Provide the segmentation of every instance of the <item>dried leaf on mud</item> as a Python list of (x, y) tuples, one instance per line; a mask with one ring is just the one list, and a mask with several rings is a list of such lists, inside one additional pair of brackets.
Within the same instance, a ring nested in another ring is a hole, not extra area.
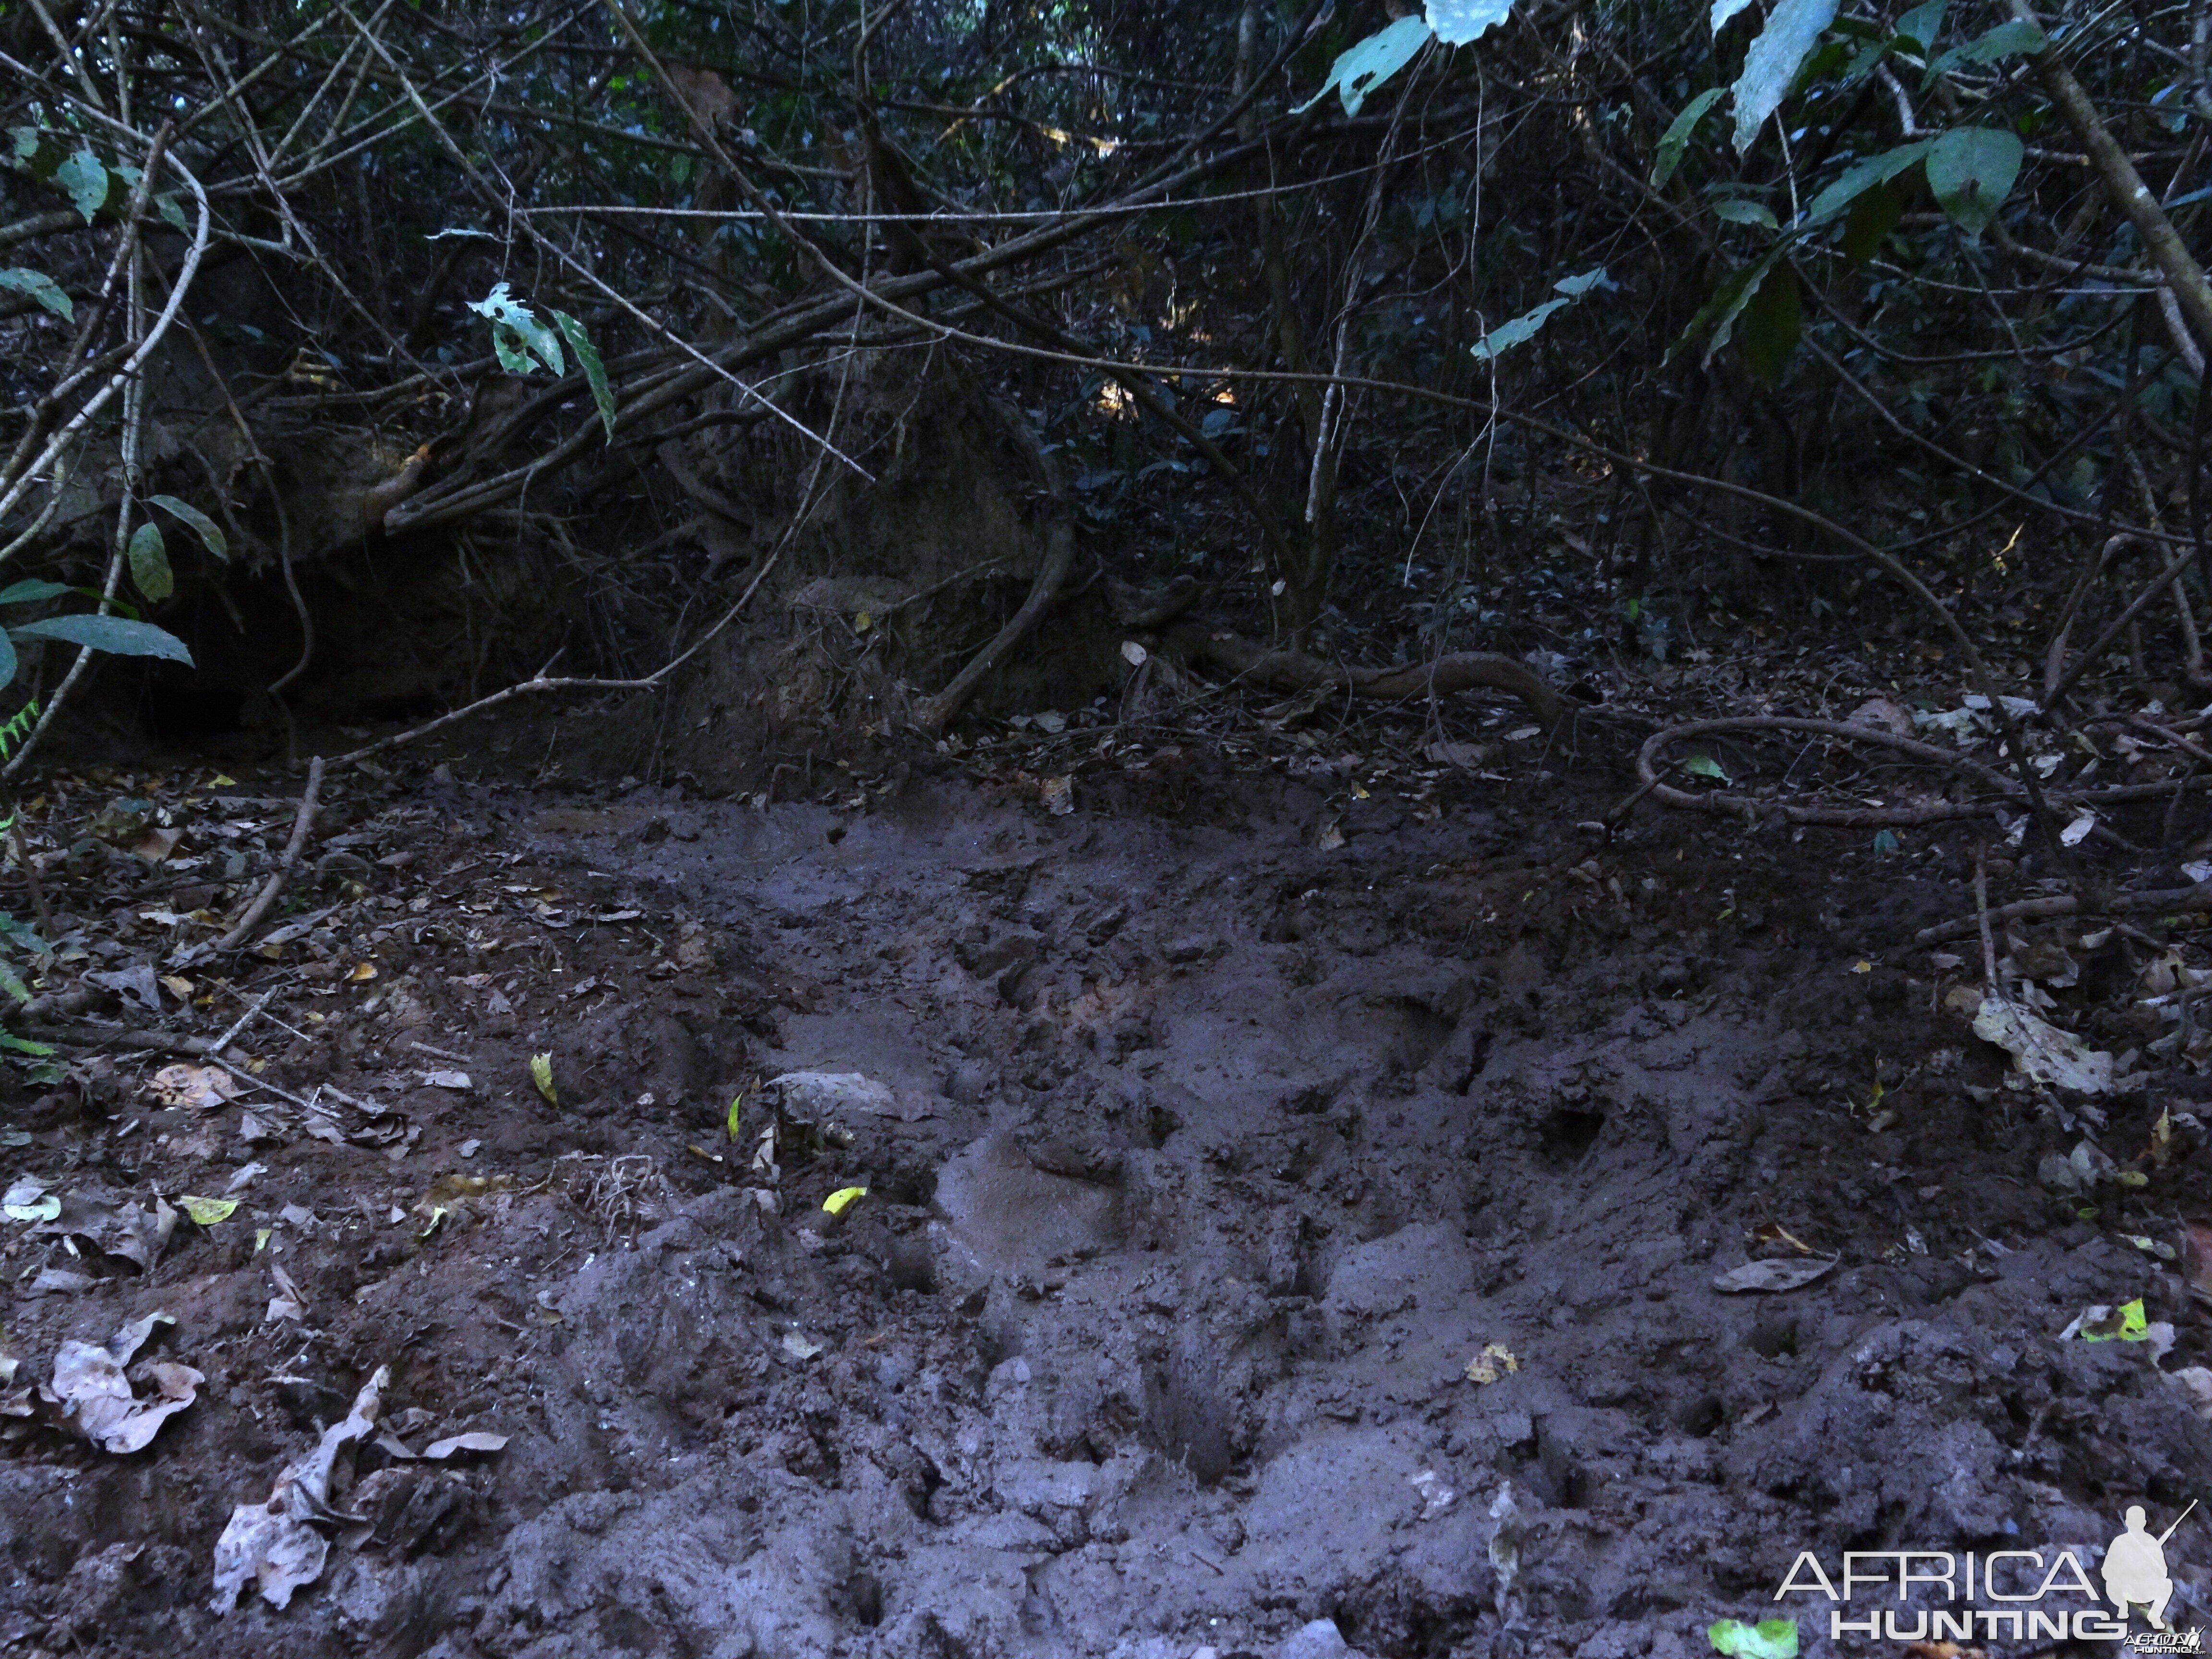
[(141, 1368), (157, 1391), (151, 1397), (139, 1398), (124, 1370), (158, 1323), (174, 1324), (172, 1316), (157, 1311), (124, 1327), (106, 1349), (75, 1339), (63, 1343), (57, 1353), (51, 1392), (65, 1410), (70, 1424), (102, 1449), (119, 1455), (139, 1451), (151, 1443), (163, 1421), (193, 1403), (204, 1374), (188, 1366), (160, 1361)]
[(61, 1201), (58, 1195), (48, 1192), (43, 1183), (33, 1178), (25, 1177), (12, 1184), (0, 1200), (0, 1213), (9, 1219), (21, 1222), (50, 1222), (61, 1213)]
[(216, 1548), (212, 1612), (231, 1612), (247, 1583), (256, 1583), (264, 1599), (276, 1607), (285, 1607), (295, 1591), (319, 1577), (327, 1559), (328, 1542), (310, 1523), (315, 1520), (354, 1519), (331, 1510), (327, 1498), (336, 1458), (348, 1444), (363, 1438), (374, 1429), (380, 1407), (380, 1391), (389, 1380), (388, 1368), (380, 1367), (357, 1394), (347, 1419), (324, 1431), (313, 1452), (284, 1469), (264, 1504), (236, 1506)]
[(165, 1105), (187, 1107), (204, 1110), (218, 1109), (241, 1093), (241, 1086), (225, 1071), (219, 1067), (179, 1063), (161, 1067), (149, 1079), (144, 1090), (151, 1098)]
[(502, 1449), (508, 1441), (508, 1436), (489, 1431), (476, 1431), (447, 1437), (433, 1442), (419, 1455), (424, 1461), (445, 1461), (462, 1453), (495, 1453)]
[(2108, 1052), (2091, 1048), (2077, 1038), (2049, 1024), (2017, 1003), (1993, 995), (1984, 997), (1972, 1023), (1976, 1034), (2013, 1054), (2021, 1070), (2042, 1085), (2094, 1095), (2108, 1094), (2112, 1087), (2113, 1056)]
[(1520, 1368), (1517, 1358), (1501, 1344), (1489, 1343), (1464, 1367), (1462, 1374), (1466, 1380), (1480, 1386), (1495, 1382), (1504, 1375), (1517, 1371)]
[(1823, 1260), (1766, 1260), (1752, 1261), (1716, 1276), (1713, 1281), (1715, 1288), (1723, 1292), (1788, 1291), (1814, 1282), (1838, 1265), (1838, 1257)]

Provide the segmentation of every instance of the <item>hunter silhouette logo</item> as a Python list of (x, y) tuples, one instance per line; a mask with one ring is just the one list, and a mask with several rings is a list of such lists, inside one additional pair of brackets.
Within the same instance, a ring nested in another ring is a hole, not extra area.
[(2194, 1499), (2166, 1530), (2154, 1538), (2148, 1534), (2146, 1511), (2141, 1505), (2130, 1506), (2124, 1516), (2125, 1530), (2112, 1540), (2107, 1551), (2101, 1574), (2106, 1590), (2122, 1620), (2128, 1618), (2131, 1606), (2143, 1607), (2154, 1630), (2167, 1630), (2163, 1615), (2174, 1590), (2166, 1567), (2163, 1547), (2197, 1504)]
[[(1885, 1641), (1948, 1644), (1992, 1639), (2122, 1644), (2136, 1653), (2203, 1654), (2207, 1650), (2203, 1630), (2174, 1628), (2165, 1618), (2178, 1589), (2167, 1565), (2165, 1547), (2198, 1504), (2193, 1499), (2161, 1534), (2150, 1534), (2145, 1507), (2128, 1507), (2122, 1530), (2103, 1553), (2101, 1591), (2092, 1576), (2094, 1551), (2080, 1544), (1960, 1553), (1905, 1548), (1846, 1552), (1834, 1573), (1812, 1551), (1802, 1551), (1773, 1594), (1776, 1602), (1808, 1594), (1829, 1601), (1827, 1634), (1832, 1642), (1856, 1636)], [(2136, 1610), (2145, 1614), (2149, 1629), (2129, 1630)]]

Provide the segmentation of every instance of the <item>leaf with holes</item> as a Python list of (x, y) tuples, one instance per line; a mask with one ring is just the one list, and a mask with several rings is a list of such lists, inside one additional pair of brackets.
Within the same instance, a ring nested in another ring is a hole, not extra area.
[(1366, 96), (1406, 65), (1431, 38), (1431, 26), (1424, 17), (1404, 17), (1354, 45), (1337, 58), (1321, 88), (1292, 112), (1301, 113), (1334, 89), (1339, 90), (1346, 115), (1357, 115)]
[(106, 616), (81, 614), (53, 617), (12, 627), (8, 631), (19, 640), (25, 637), (52, 639), (112, 654), (152, 657), (192, 665), (192, 656), (183, 641), (164, 629), (149, 623)]
[(0, 289), (21, 293), (43, 309), (68, 321), (74, 320), (73, 303), (64, 290), (46, 273), (26, 268), (0, 269)]
[(129, 538), (127, 551), (133, 582), (148, 599), (156, 601), (168, 598), (174, 591), (173, 574), (167, 558), (165, 543), (158, 526), (150, 521), (140, 525)]
[(150, 503), (163, 509), (191, 528), (210, 553), (225, 561), (228, 558), (227, 537), (220, 526), (198, 509), (173, 495), (156, 495), (148, 498)]
[(2024, 146), (2016, 134), (1993, 128), (1973, 127), (1951, 130), (1936, 140), (1926, 161), (1929, 184), (1948, 216), (1971, 236), (1978, 236), (1988, 227), (2014, 185), (2023, 158)]
[(1779, 0), (1747, 53), (1743, 71), (1733, 86), (1735, 125), (1735, 144), (1740, 154), (1747, 151), (1765, 122), (1778, 108), (1820, 35), (1835, 17), (1838, 0)]
[(71, 204), (88, 223), (91, 222), (106, 200), (111, 185), (108, 171), (88, 146), (74, 152), (58, 167), (53, 176), (70, 196)]
[(557, 333), (539, 321), (529, 308), (513, 299), (507, 283), (501, 282), (481, 301), (469, 302), (469, 308), (493, 322), (495, 353), (506, 370), (522, 376), (533, 372), (533, 356), (556, 375), (562, 374), (565, 365)]

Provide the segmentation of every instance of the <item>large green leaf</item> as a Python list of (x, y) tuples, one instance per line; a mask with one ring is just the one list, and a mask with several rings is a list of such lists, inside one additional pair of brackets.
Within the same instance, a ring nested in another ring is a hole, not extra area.
[(60, 163), (53, 176), (69, 195), (73, 206), (89, 224), (106, 199), (110, 185), (108, 171), (88, 146), (74, 152)]
[(1757, 378), (1769, 387), (1778, 383), (1799, 339), (1802, 327), (1802, 302), (1798, 280), (1788, 262), (1776, 263), (1744, 308), (1738, 339), (1746, 361)]
[(1492, 27), (1505, 21), (1510, 15), (1512, 0), (1428, 0), (1427, 20), (1437, 40), (1448, 46), (1471, 44)]
[(1703, 337), (1707, 342), (1702, 361), (1707, 362), (1729, 342), (1737, 321), (1754, 293), (1782, 255), (1784, 245), (1778, 243), (1762, 258), (1724, 280), (1666, 352), (1662, 363), (1669, 363)]
[(174, 576), (167, 558), (165, 542), (157, 526), (150, 520), (139, 525), (129, 538), (127, 551), (133, 583), (150, 602), (167, 599), (174, 591)]
[(1933, 192), (1951, 219), (1971, 235), (1978, 236), (1985, 229), (2012, 189), (2024, 156), (2023, 143), (2015, 134), (1992, 127), (1954, 128), (1936, 139), (1927, 158), (1927, 176)]
[(611, 441), (615, 428), (615, 405), (601, 356), (580, 320), (563, 312), (553, 309), (550, 314), (574, 355), (590, 387), (608, 441)]
[(1940, 33), (1948, 0), (1927, 0), (1926, 3), (1911, 8), (1899, 19), (1897, 33), (1924, 53), (1933, 46)]
[(227, 537), (220, 526), (198, 509), (173, 495), (156, 495), (148, 498), (150, 503), (165, 510), (193, 530), (210, 553), (227, 562), (228, 556)]
[(0, 591), (0, 605), (27, 603), (58, 596), (71, 590), (67, 585), (39, 579), (28, 579), (16, 582)]
[(1748, 149), (1761, 127), (1785, 98), (1806, 58), (1836, 14), (1838, 0), (1779, 0), (1747, 53), (1744, 70), (1733, 87), (1735, 124), (1735, 143), (1740, 154)]
[(13, 683), (18, 666), (18, 658), (12, 641), (8, 639), (3, 630), (0, 632), (0, 688)]
[(2014, 19), (1999, 24), (1975, 40), (1953, 48), (1929, 62), (1923, 81), (1923, 87), (1948, 69), (1960, 64), (1980, 65), (2008, 55), (2039, 53), (2048, 44), (2047, 38), (2038, 24), (2027, 19)]
[(26, 268), (0, 269), (0, 289), (9, 289), (24, 294), (40, 307), (69, 321), (74, 320), (73, 304), (67, 294), (46, 273)]
[(1909, 191), (1904, 180), (1893, 179), (1865, 193), (1852, 205), (1838, 245), (1845, 259), (1855, 267), (1870, 259), (1901, 218)]
[(1921, 161), (1932, 146), (1932, 140), (1920, 140), (1854, 162), (1834, 181), (1814, 196), (1806, 210), (1806, 226), (1820, 225), (1841, 212), (1866, 191), (1887, 181)]
[(1346, 115), (1356, 115), (1368, 94), (1410, 62), (1432, 36), (1425, 17), (1408, 16), (1364, 39), (1339, 56), (1320, 89), (1293, 112), (1303, 112), (1334, 88), (1339, 91)]
[(1714, 87), (1700, 94), (1687, 105), (1662, 134), (1656, 147), (1651, 183), (1655, 188), (1662, 187), (1675, 171), (1698, 122), (1726, 93), (1726, 88)]
[(8, 631), (18, 639), (27, 637), (52, 639), (113, 654), (152, 657), (192, 665), (191, 653), (183, 641), (163, 629), (148, 623), (106, 616), (79, 614), (54, 617), (11, 627)]
[(1716, 36), (1726, 24), (1751, 4), (1752, 0), (1713, 0), (1709, 16), (1709, 27)]

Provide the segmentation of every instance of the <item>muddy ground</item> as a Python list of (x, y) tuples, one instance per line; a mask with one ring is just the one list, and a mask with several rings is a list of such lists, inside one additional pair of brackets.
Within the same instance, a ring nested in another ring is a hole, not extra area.
[[(2081, 1138), (2019, 1091), (1945, 995), (1978, 976), (1907, 948), (1913, 928), (1967, 908), (1966, 841), (1923, 834), (1886, 858), (1861, 833), (1771, 831), (1643, 811), (1612, 840), (1580, 827), (1622, 793), (1606, 768), (1449, 779), (1423, 803), (1169, 749), (1085, 771), (1068, 803), (927, 756), (805, 802), (702, 801), (660, 787), (552, 791), (474, 781), (466, 759), (346, 799), (318, 912), (247, 989), (278, 994), (234, 1045), (319, 1111), (251, 1094), (208, 1109), (150, 1100), (143, 1079), (178, 1055), (118, 1050), (105, 1069), (1, 1109), (6, 1164), (69, 1201), (61, 1231), (5, 1224), (5, 1353), (20, 1387), (47, 1379), (60, 1346), (166, 1311), (146, 1352), (206, 1379), (140, 1452), (109, 1454), (35, 1416), (0, 1419), (0, 1654), (414, 1656), (1265, 1656), (1698, 1655), (1715, 1619), (1759, 1619), (1800, 1550), (2103, 1546), (2130, 1501), (2166, 1517), (2212, 1489), (2212, 1431), (2158, 1371), (2205, 1362), (2205, 1319), (2175, 1268), (2129, 1241), (2212, 1218), (2202, 1150), (2087, 1206), (2039, 1180), (2038, 1162)], [(383, 1369), (380, 1433), (340, 1449), (327, 1498), (328, 1565), (280, 1610), (248, 1586), (234, 1612), (212, 1612), (216, 1540)], [(228, 1219), (179, 1223), (143, 1271), (67, 1219), (224, 1190), (257, 1163)], [(2083, 1306), (2135, 1297), (2179, 1333), (2174, 1352), (2060, 1338)], [(787, 1113), (772, 1173), (753, 1167), (779, 1075), (854, 1073), (881, 1086)], [(1803, 1247), (1839, 1264), (1802, 1290), (1723, 1295), (1717, 1273)], [(2099, 1139), (2124, 1159), (2188, 1080), (2153, 1071)], [(298, 794), (279, 774), (173, 789), (210, 818)], [(2212, 1615), (2212, 1533), (2172, 1543), (2182, 1623)], [(170, 1025), (213, 1033), (248, 1002), (228, 993)], [(505, 1446), (425, 1460), (427, 1443), (479, 1430)], [(1809, 1652), (1831, 1651), (1824, 1605), (1800, 1603)]]

